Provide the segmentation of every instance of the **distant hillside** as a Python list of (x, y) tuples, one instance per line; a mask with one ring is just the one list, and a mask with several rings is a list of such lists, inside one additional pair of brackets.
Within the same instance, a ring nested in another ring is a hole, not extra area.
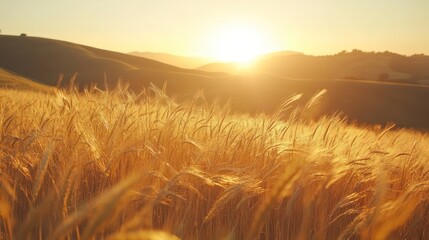
[(209, 58), (195, 57), (187, 57), (169, 54), (167, 53), (142, 52), (141, 52), (132, 52), (128, 54), (132, 55), (142, 57), (154, 60), (175, 66), (183, 68), (193, 69), (209, 63), (214, 61), (213, 60)]
[(222, 72), (232, 74), (238, 74), (246, 72), (249, 72), (254, 65), (259, 62), (276, 57), (283, 56), (287, 56), (299, 54), (303, 54), (302, 53), (291, 51), (277, 51), (279, 52), (274, 52), (266, 54), (261, 55), (256, 58), (253, 63), (252, 63), (248, 66), (243, 66), (242, 64), (234, 62), (213, 62), (202, 65), (197, 68), (196, 69), (204, 71), (213, 72)]
[(294, 51), (275, 51), (277, 52), (273, 52), (265, 54), (259, 55), (260, 56), (256, 57), (256, 61), (258, 61), (268, 59), (274, 57), (286, 56), (295, 55), (303, 55), (303, 53)]
[[(167, 82), (167, 93), (177, 101), (191, 98), (197, 90), (203, 89), (206, 102), (217, 98), (224, 102), (231, 98), (233, 111), (242, 111), (252, 113), (263, 111), (268, 113), (273, 112), (282, 101), (293, 93), (304, 93), (302, 104), (320, 90), (327, 89), (327, 93), (322, 102), (311, 110), (309, 116), (314, 117), (340, 112), (359, 123), (384, 124), (394, 121), (398, 126), (429, 129), (429, 87), (419, 85), (347, 79), (338, 80), (326, 78), (331, 77), (349, 76), (341, 73), (361, 73), (357, 70), (337, 73), (342, 69), (338, 66), (362, 66), (355, 69), (370, 69), (372, 65), (380, 66), (381, 59), (390, 57), (396, 59), (385, 69), (400, 74), (413, 73), (420, 69), (421, 76), (425, 76), (425, 56), (403, 57), (390, 54), (369, 54), (379, 61), (365, 64), (366, 53), (345, 53), (340, 56), (312, 57), (299, 54), (273, 57), (260, 61), (257, 67), (258, 71), (268, 73), (257, 73), (251, 72), (234, 75), (179, 68), (152, 60), (72, 43), (41, 38), (0, 35), (0, 67), (10, 73), (48, 85), (56, 86), (60, 73), (64, 74), (63, 85), (67, 85), (71, 77), (78, 72), (76, 83), (82, 87), (94, 84), (103, 87), (105, 82), (111, 87), (115, 86), (120, 77), (129, 84), (131, 89), (138, 92), (151, 83), (161, 88)], [(312, 63), (310, 70), (297, 64), (297, 62)], [(308, 79), (291, 79), (283, 76), (303, 76)], [(337, 67), (332, 64), (333, 59), (337, 59)], [(325, 80), (317, 80), (309, 79), (318, 77)], [(357, 62), (358, 56), (362, 56), (362, 60)], [(416, 60), (408, 65), (409, 59)], [(286, 59), (295, 59), (287, 63)], [(355, 78), (362, 78), (356, 74)]]
[[(427, 83), (429, 80), (429, 56), (421, 55), (414, 55), (409, 57), (387, 52), (380, 53), (368, 52), (364, 52), (357, 50), (350, 52), (343, 52), (335, 55), (325, 56), (312, 56), (301, 54), (295, 54), (268, 56), (255, 62), (249, 72), (265, 73), (288, 78), (309, 79), (348, 79), (371, 80), (408, 83)], [(217, 72), (237, 73), (232, 64), (214, 63), (216, 64), (209, 64), (199, 68), (201, 70)]]
[(48, 86), (41, 84), (8, 71), (1, 68), (0, 69), (0, 87), (3, 88), (10, 88), (22, 90), (31, 90), (47, 92), (52, 90), (52, 88)]
[(162, 63), (152, 60), (111, 51), (104, 50), (68, 42), (32, 37), (25, 37), (0, 35), (0, 67), (14, 72), (47, 85), (55, 86), (59, 78), (60, 74), (64, 74), (64, 85), (77, 73), (76, 84), (83, 86), (95, 83), (101, 86), (106, 82), (113, 86), (121, 78), (127, 79), (133, 89), (137, 90), (145, 86), (150, 82), (164, 82), (168, 80), (173, 80), (177, 82), (203, 79), (217, 77), (221, 76), (226, 74), (216, 74), (204, 72), (196, 70), (187, 70)]
[(232, 62), (215, 62), (207, 64), (206, 64), (197, 68), (199, 70), (211, 72), (222, 72), (230, 74), (237, 74), (241, 73), (242, 68), (239, 66), (242, 66), (238, 63)]

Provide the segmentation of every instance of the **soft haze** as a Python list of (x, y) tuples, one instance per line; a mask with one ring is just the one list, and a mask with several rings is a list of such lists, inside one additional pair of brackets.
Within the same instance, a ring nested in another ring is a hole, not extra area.
[(327, 1), (293, 0), (288, 1), (272, 0), (250, 2), (242, 0), (229, 1), (223, 0), (212, 1), (192, 0), (170, 1), (163, 0), (157, 1), (136, 0), (120, 1), (109, 0), (101, 1), (56, 1), (50, 0), (32, 1), (16, 0), (12, 1), (0, 0), (0, 28), (3, 34), (15, 35), (24, 32), (31, 36), (38, 36), (64, 40), (122, 52), (139, 51), (167, 52), (175, 54), (194, 56), (214, 56), (216, 49), (214, 39), (222, 38), (222, 32), (228, 32), (231, 26), (245, 26), (262, 36), (260, 44), (265, 44), (259, 51), (293, 50), (311, 54), (332, 54), (342, 50), (361, 49), (367, 51), (383, 51), (387, 50), (404, 54), (424, 53), (429, 54), (429, 33), (427, 26), (429, 22), (429, 1), (421, 0), (375, 0), (354, 1), (332, 0)]

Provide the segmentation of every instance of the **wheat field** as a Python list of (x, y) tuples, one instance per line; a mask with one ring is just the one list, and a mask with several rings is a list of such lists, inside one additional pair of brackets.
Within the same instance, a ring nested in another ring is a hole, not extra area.
[(140, 94), (132, 93), (120, 85), (116, 90), (104, 91), (94, 88), (79, 92), (72, 88), (51, 93), (41, 93), (19, 90), (0, 90), (0, 239), (429, 239), (429, 137), (426, 133), (386, 126), (367, 126), (351, 124), (341, 115), (328, 116), (315, 120), (305, 117), (305, 113), (316, 107), (322, 92), (300, 107), (296, 102), (301, 95), (290, 96), (273, 114), (246, 115), (234, 112), (230, 106), (219, 103), (207, 103), (202, 94), (197, 94), (191, 101), (178, 103), (153, 86)]

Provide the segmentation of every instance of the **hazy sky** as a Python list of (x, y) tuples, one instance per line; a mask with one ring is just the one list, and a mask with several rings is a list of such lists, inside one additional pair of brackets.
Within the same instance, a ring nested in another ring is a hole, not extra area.
[(404, 54), (423, 53), (429, 54), (429, 0), (272, 0), (255, 1), (245, 0), (129, 0), (75, 0), (71, 1), (55, 0), (0, 0), (0, 28), (3, 34), (15, 35), (24, 32), (29, 35), (59, 39), (123, 52), (142, 51), (168, 52), (185, 55), (210, 55), (213, 51), (213, 44), (211, 40), (218, 37), (232, 26), (245, 26), (262, 35), (269, 50), (293, 50), (313, 54), (329, 54), (356, 48), (368, 51), (381, 51), (388, 50)]

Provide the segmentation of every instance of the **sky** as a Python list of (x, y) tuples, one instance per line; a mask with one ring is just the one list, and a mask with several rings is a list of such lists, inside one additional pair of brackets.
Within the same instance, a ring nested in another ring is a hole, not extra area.
[[(70, 1), (60, 0), (0, 0), (0, 24), (1, 34), (12, 35), (23, 33), (28, 35), (58, 39), (121, 52), (141, 51), (162, 52), (188, 56), (213, 56), (220, 51), (224, 53), (232, 48), (248, 43), (249, 48), (257, 48), (262, 51), (292, 50), (314, 55), (334, 54), (343, 50), (360, 49), (366, 51), (390, 51), (407, 55), (424, 53), (429, 55), (429, 0), (265, 0), (258, 1), (244, 0), (77, 0)], [(246, 39), (230, 33), (237, 30), (244, 29)], [(228, 48), (218, 50), (224, 45), (228, 45), (229, 40), (235, 43)]]

